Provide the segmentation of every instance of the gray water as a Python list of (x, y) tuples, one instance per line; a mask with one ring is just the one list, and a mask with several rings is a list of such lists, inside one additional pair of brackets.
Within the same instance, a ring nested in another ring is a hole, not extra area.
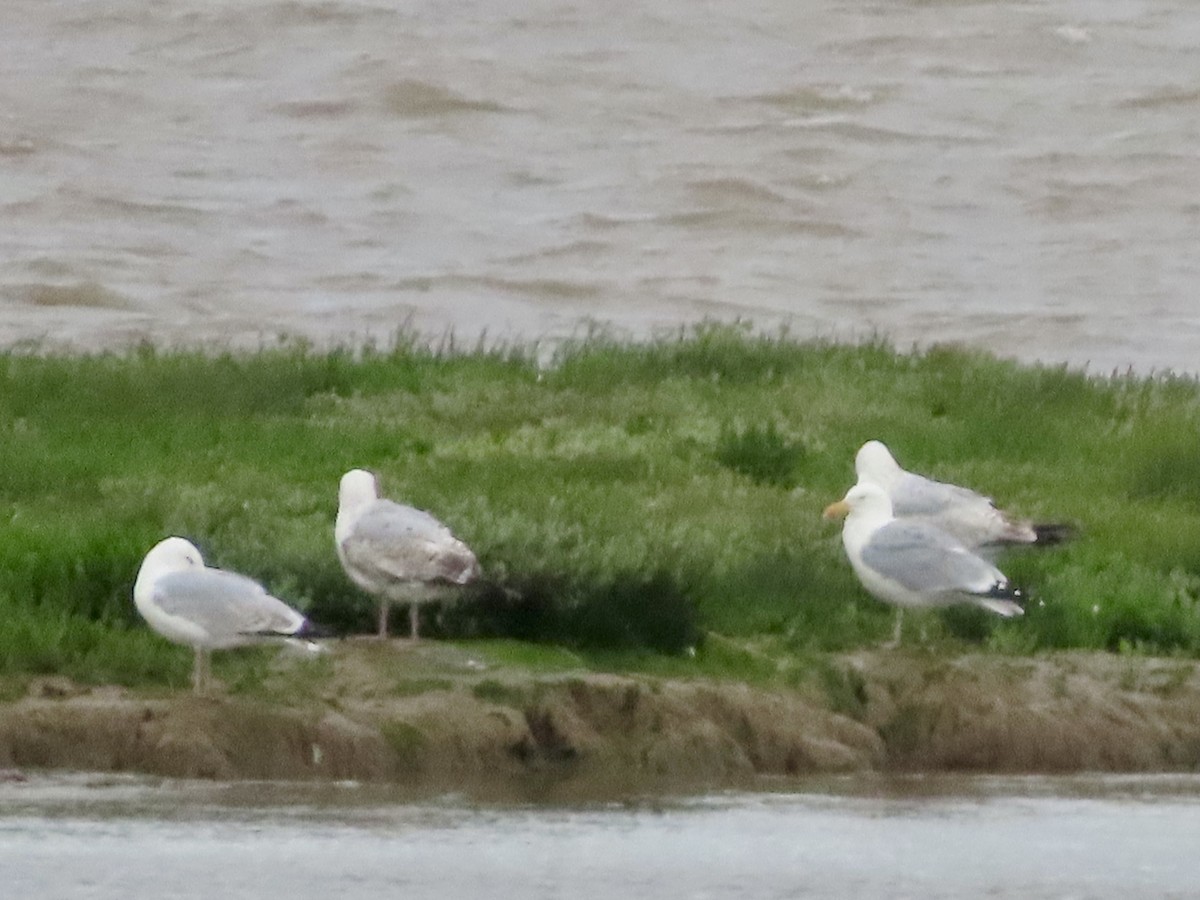
[(0, 18), (0, 342), (96, 349), (141, 340), (257, 345), (288, 333), (325, 343), (387, 338), (405, 326), (429, 335), (530, 339), (576, 334), (590, 320), (636, 338), (683, 323), (743, 317), (802, 336), (857, 339), (881, 332), (898, 343), (963, 342), (1027, 360), (1065, 361), (1102, 372), (1117, 368), (1197, 370), (1200, 278), (1200, 18), (1190, 0), (761, 0), (751, 3), (656, 0), (626, 6), (557, 0), (371, 2), (367, 0), (5, 0)]
[(1035, 778), (869, 778), (790, 784), (784, 792), (723, 794), (695, 799), (643, 798), (617, 804), (572, 806), (477, 805), (460, 796), (415, 799), (375, 785), (218, 784), (91, 776), (56, 776), (0, 786), (0, 862), (5, 896), (60, 898), (329, 898), (633, 898), (921, 897), (1119, 898), (1196, 896), (1200, 886), (1196, 841), (1200, 793), (1199, 776)]

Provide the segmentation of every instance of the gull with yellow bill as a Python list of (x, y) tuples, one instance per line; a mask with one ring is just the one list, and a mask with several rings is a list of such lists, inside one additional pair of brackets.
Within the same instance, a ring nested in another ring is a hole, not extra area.
[(1006, 575), (954, 536), (926, 522), (896, 519), (886, 490), (873, 482), (860, 481), (848, 491), (844, 498), (824, 509), (826, 519), (845, 517), (842, 535), (846, 555), (864, 588), (876, 598), (898, 608), (892, 642), (900, 643), (903, 609), (968, 604), (982, 607), (1007, 618), (1023, 614), (1022, 593), (1010, 585)]

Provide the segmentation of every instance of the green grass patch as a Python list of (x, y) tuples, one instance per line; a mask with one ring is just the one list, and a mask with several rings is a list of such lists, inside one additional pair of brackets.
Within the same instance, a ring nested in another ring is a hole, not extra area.
[(745, 426), (723, 425), (715, 455), (719, 463), (748, 477), (756, 483), (790, 489), (796, 485), (796, 472), (806, 453), (803, 444), (787, 439), (780, 431), (773, 420), (764, 425), (756, 423)]
[(484, 679), (473, 686), (471, 691), (473, 696), (480, 700), (494, 704), (508, 706), (519, 709), (525, 705), (528, 699), (528, 691), (520, 686), (506, 683), (493, 679)]
[[(1200, 387), (1185, 377), (1092, 377), (1060, 367), (1027, 367), (956, 349), (900, 354), (881, 343), (840, 347), (714, 326), (635, 346), (594, 338), (562, 348), (547, 368), (523, 350), (431, 350), (403, 338), (390, 347), (320, 352), (297, 344), (244, 354), (138, 350), (87, 356), (0, 355), (0, 677), (60, 673), (80, 681), (186, 687), (191, 654), (148, 633), (129, 595), (142, 555), (163, 536), (178, 533), (196, 542), (209, 562), (248, 573), (318, 619), (347, 632), (371, 631), (375, 605), (341, 573), (331, 539), (338, 479), (351, 466), (375, 469), (388, 496), (431, 510), (474, 547), (485, 567), (485, 582), (451, 606), (422, 618), (428, 637), (478, 641), (534, 667), (546, 648), (562, 648), (562, 664), (768, 677), (755, 654), (741, 655), (708, 634), (798, 657), (879, 642), (890, 634), (892, 612), (863, 593), (845, 561), (836, 528), (820, 520), (820, 510), (850, 486), (854, 451), (868, 438), (884, 439), (906, 467), (977, 488), (1033, 518), (1073, 522), (1080, 536), (1059, 550), (1007, 554), (1000, 565), (1034, 597), (1027, 616), (1014, 622), (958, 611), (935, 616), (936, 639), (1011, 653), (1070, 647), (1200, 656)], [(268, 676), (270, 653), (217, 663), (227, 682), (244, 691)]]
[(619, 571), (611, 573), (528, 573), (485, 584), (438, 616), (430, 632), (435, 635), (464, 636), (488, 638), (512, 637), (523, 641), (560, 644), (580, 649), (645, 649), (666, 654), (678, 654), (702, 642), (697, 608), (690, 592), (667, 570), (645, 573)]

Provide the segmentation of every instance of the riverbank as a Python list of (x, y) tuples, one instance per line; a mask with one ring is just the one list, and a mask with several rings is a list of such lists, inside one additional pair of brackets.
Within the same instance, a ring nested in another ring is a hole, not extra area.
[(918, 649), (863, 651), (826, 657), (795, 685), (759, 685), (705, 678), (664, 678), (565, 670), (545, 672), (495, 665), (469, 646), (380, 644), (365, 640), (344, 642), (317, 661), (282, 656), (255, 694), (220, 693), (210, 698), (76, 685), (62, 678), (31, 679), (22, 695), (0, 705), (0, 769), (65, 769), (218, 779), (357, 780), (490, 796), (619, 796), (631, 790), (743, 787), (765, 777), (875, 771), (1033, 773), (1195, 771), (1200, 765), (1200, 677), (1195, 662), (1093, 653), (1067, 653), (1025, 658), (970, 653), (951, 657)]
[[(844, 347), (712, 327), (643, 346), (593, 340), (540, 361), (533, 348), (442, 352), (412, 343), (327, 352), (291, 345), (252, 354), (142, 351), (78, 357), (0, 353), (0, 766), (138, 771), (217, 778), (340, 778), (525, 791), (534, 782), (613, 794), (609, 781), (727, 785), (742, 779), (834, 771), (1157, 771), (1198, 765), (1196, 658), (1200, 658), (1200, 451), (1200, 382), (1167, 376), (1095, 378), (1061, 368), (1028, 367), (950, 348), (905, 355), (881, 344)], [(338, 479), (351, 466), (378, 471), (387, 495), (433, 511), (476, 551), (486, 576), (448, 608), (429, 609), (420, 646), (347, 639), (311, 660), (259, 649), (219, 654), (213, 665), (225, 692), (202, 702), (186, 695), (192, 654), (156, 636), (137, 615), (129, 593), (143, 554), (167, 533), (191, 538), (211, 564), (245, 573), (340, 635), (370, 632), (374, 606), (342, 572), (331, 541)], [(854, 452), (868, 438), (885, 439), (907, 467), (991, 493), (1006, 509), (1075, 526), (1078, 538), (1052, 550), (1004, 553), (999, 565), (1030, 597), (1025, 616), (1010, 620), (963, 608), (909, 617), (909, 645), (891, 654), (872, 649), (892, 630), (892, 611), (863, 592), (822, 509), (852, 482)]]

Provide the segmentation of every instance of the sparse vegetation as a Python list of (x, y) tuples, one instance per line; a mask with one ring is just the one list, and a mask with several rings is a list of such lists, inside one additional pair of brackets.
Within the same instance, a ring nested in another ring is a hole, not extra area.
[(398, 720), (391, 720), (381, 724), (380, 731), (390, 747), (400, 758), (407, 761), (416, 757), (427, 740), (426, 735), (418, 728), (410, 723)]
[(492, 679), (485, 679), (475, 684), (472, 690), (473, 696), (480, 700), (501, 705), (507, 705), (519, 709), (527, 702), (528, 693), (523, 687), (511, 685)]
[[(434, 511), (476, 550), (489, 577), (480, 590), (429, 621), (429, 637), (504, 638), (562, 645), (584, 665), (735, 674), (740, 660), (757, 672), (762, 660), (705, 645), (705, 634), (763, 640), (782, 655), (841, 650), (884, 639), (892, 613), (860, 590), (820, 509), (851, 484), (853, 451), (868, 437), (886, 440), (906, 467), (975, 487), (1032, 516), (1078, 524), (1079, 539), (1057, 550), (1006, 555), (1001, 566), (1033, 596), (1027, 616), (1014, 622), (960, 612), (925, 617), (929, 640), (1009, 652), (1086, 648), (1200, 656), (1200, 385), (1185, 377), (1091, 377), (1059, 367), (1023, 367), (978, 353), (944, 349), (904, 355), (880, 343), (837, 347), (714, 327), (642, 345), (592, 339), (560, 349), (548, 367), (523, 348), (446, 352), (401, 339), (394, 347), (322, 352), (292, 345), (248, 354), (142, 350), (77, 357), (0, 353), (0, 675), (60, 673), (84, 682), (184, 686), (190, 669), (189, 654), (149, 633), (133, 611), (131, 586), (144, 551), (167, 533), (192, 538), (211, 562), (248, 573), (320, 620), (347, 631), (370, 631), (373, 605), (343, 576), (331, 545), (338, 477), (353, 465), (378, 471), (386, 494)], [(216, 662), (252, 680), (262, 661), (225, 661)]]

